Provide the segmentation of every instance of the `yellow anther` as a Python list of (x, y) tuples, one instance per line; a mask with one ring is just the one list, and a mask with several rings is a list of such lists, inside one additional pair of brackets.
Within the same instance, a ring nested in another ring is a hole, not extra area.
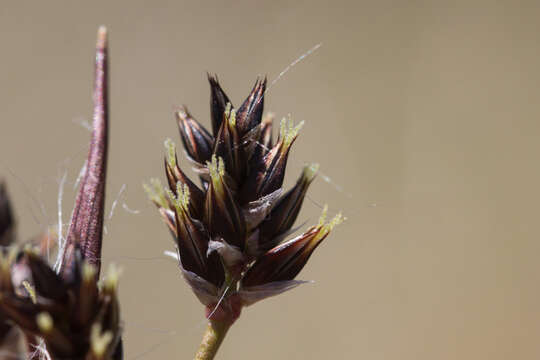
[(54, 322), (51, 316), (48, 312), (40, 312), (36, 317), (36, 322), (38, 327), (40, 331), (44, 333), (48, 333), (52, 330), (54, 326)]
[(280, 130), (279, 132), (280, 138), (283, 138), (286, 132), (287, 126), (287, 119), (283, 117), (280, 123)]
[(326, 226), (325, 224), (325, 226), (328, 231), (328, 232), (332, 230), (333, 230), (334, 227), (342, 223), (345, 219), (340, 211)]
[(215, 154), (213, 155), (212, 156), (211, 161), (207, 162), (207, 166), (211, 177), (213, 179), (217, 177), (218, 176), (217, 165), (217, 158)]
[(231, 127), (235, 127), (236, 125), (236, 112), (233, 108), (230, 112), (230, 115), (228, 117), (229, 124)]
[(232, 107), (232, 105), (229, 101), (226, 105), (226, 107), (224, 113), (225, 118), (229, 118)]
[(105, 279), (104, 284), (105, 288), (110, 291), (116, 291), (118, 284), (119, 278), (123, 270), (116, 265), (117, 264), (111, 263), (108, 268), (107, 275)]
[(92, 325), (90, 337), (90, 342), (92, 351), (94, 355), (100, 358), (106, 354), (107, 349), (113, 338), (113, 333), (110, 331), (106, 331), (102, 333), (102, 328), (100, 323), (96, 323)]
[(217, 193), (222, 193), (223, 189), (223, 182), (222, 178), (225, 173), (225, 165), (223, 160), (221, 157), (217, 157), (214, 153), (212, 156), (211, 162), (207, 162), (207, 165), (214, 189)]
[(22, 281), (22, 283), (23, 286), (28, 293), (30, 297), (30, 298), (34, 304), (37, 302), (36, 292), (34, 287), (26, 280)]
[(189, 186), (188, 188), (187, 184), (182, 184), (182, 182), (178, 181), (176, 185), (177, 192), (177, 196), (173, 200), (176, 204), (184, 210), (187, 210), (188, 208), (190, 197)]
[(176, 146), (174, 142), (169, 138), (165, 140), (164, 144), (167, 151), (167, 161), (169, 165), (172, 169), (176, 166)]
[(215, 153), (212, 157), (211, 162), (207, 162), (207, 166), (209, 170), (211, 178), (214, 180), (218, 180), (219, 176), (224, 176), (225, 172), (225, 165), (223, 159), (220, 157), (216, 157)]
[(90, 282), (95, 280), (96, 279), (97, 269), (95, 266), (87, 262), (84, 262), (82, 266), (82, 277), (84, 282)]
[(223, 158), (219, 157), (218, 160), (218, 171), (220, 176), (224, 176), (225, 172), (225, 164)]
[(165, 193), (170, 201), (173, 205), (175, 209), (178, 214), (182, 213), (183, 209), (181, 202), (182, 201), (178, 199), (180, 198), (176, 196), (175, 195), (170, 189), (165, 189)]
[(292, 120), (289, 116), (288, 123), (286, 118), (282, 118), (280, 126), (280, 137), (283, 143), (283, 149), (286, 150), (292, 143), (297, 136), (299, 131), (304, 125), (304, 121), (302, 121), (297, 125), (295, 127)]
[(313, 242), (314, 244), (318, 242), (322, 239), (331, 231), (332, 231), (334, 227), (342, 223), (345, 219), (340, 212), (335, 216), (334, 216), (330, 222), (326, 223), (325, 222), (326, 217), (327, 213), (327, 205), (324, 206), (323, 213), (319, 221), (318, 227), (320, 227), (320, 229), (316, 236), (314, 237)]
[(189, 205), (190, 197), (190, 191), (188, 186), (186, 185), (188, 184), (184, 184), (183, 189), (184, 189), (183, 193), (183, 197), (182, 200), (184, 208), (187, 210)]
[(150, 199), (161, 207), (165, 208), (169, 207), (165, 196), (165, 192), (159, 180), (153, 177), (150, 181), (150, 185), (143, 183), (143, 187), (147, 195)]
[(323, 210), (321, 215), (319, 219), (318, 226), (318, 227), (322, 227), (324, 225), (326, 218), (328, 209), (328, 205), (326, 203), (323, 208)]
[(311, 163), (313, 164), (306, 165), (303, 170), (303, 177), (309, 182), (313, 180), (317, 173), (319, 168), (319, 164), (315, 163)]

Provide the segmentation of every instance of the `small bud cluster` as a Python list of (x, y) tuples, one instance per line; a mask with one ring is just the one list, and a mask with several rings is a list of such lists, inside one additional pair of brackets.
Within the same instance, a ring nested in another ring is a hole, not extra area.
[(307, 165), (294, 186), (286, 192), (282, 189), (289, 152), (303, 124), (294, 125), (292, 120), (282, 120), (277, 141), (272, 140), (273, 115), (263, 117), (263, 109), (266, 80), (257, 80), (249, 96), (239, 108), (234, 108), (218, 81), (217, 77), (209, 76), (211, 92), (211, 109), (212, 133), (208, 132), (184, 107), (176, 113), (181, 138), (187, 158), (200, 178), (201, 186), (196, 185), (179, 167), (175, 144), (170, 140), (165, 141), (166, 152), (165, 167), (168, 186), (163, 188), (157, 179), (144, 187), (170, 229), (177, 247), (178, 258), (183, 275), (199, 299), (207, 308), (208, 316), (238, 316), (241, 308), (264, 298), (278, 294), (303, 283), (294, 279), (304, 266), (315, 249), (335, 226), (342, 221), (341, 214), (325, 223), (325, 210), (320, 222), (293, 239), (285, 241), (286, 237), (297, 230), (293, 228), (309, 186), (315, 178), (318, 168), (316, 164)]
[[(117, 358), (122, 349), (119, 345), (121, 332), (117, 291), (117, 271), (111, 269), (103, 284), (97, 284), (97, 268), (82, 259), (80, 251), (76, 251), (75, 261), (69, 278), (60, 277), (34, 249), (28, 247), (20, 252), (14, 250), (0, 257), (0, 285), (2, 289), (0, 304), (0, 309), (29, 336), (43, 339), (49, 356), (54, 359), (70, 359), (101, 360)], [(20, 271), (21, 266), (28, 270), (26, 279), (14, 279), (13, 275)]]

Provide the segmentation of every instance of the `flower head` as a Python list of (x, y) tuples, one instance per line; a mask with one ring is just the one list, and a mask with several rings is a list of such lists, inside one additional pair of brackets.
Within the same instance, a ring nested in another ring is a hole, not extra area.
[(318, 164), (307, 165), (296, 183), (291, 189), (284, 191), (283, 184), (289, 152), (304, 122), (295, 125), (291, 119), (282, 119), (278, 139), (274, 142), (272, 136), (273, 115), (263, 117), (263, 111), (266, 80), (257, 79), (251, 92), (239, 108), (235, 108), (219, 84), (217, 77), (208, 75), (211, 92), (211, 114), (212, 134), (208, 131), (184, 108), (177, 113), (180, 135), (188, 158), (201, 180), (201, 186), (197, 186), (180, 168), (174, 142), (166, 140), (165, 168), (168, 186), (163, 188), (157, 179), (144, 187), (172, 232), (178, 252), (177, 256), (184, 277), (203, 304), (207, 306), (207, 314), (213, 318), (219, 316), (238, 317), (241, 307), (292, 288), (302, 282), (294, 280), (315, 249), (342, 219), (340, 214), (326, 224), (324, 219), (301, 235), (285, 242), (297, 218), (308, 188), (316, 176)]

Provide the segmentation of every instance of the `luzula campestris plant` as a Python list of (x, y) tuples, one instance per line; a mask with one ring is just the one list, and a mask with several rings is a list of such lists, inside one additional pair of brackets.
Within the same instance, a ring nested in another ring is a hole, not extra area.
[[(107, 40), (106, 30), (102, 27), (98, 32), (95, 66), (93, 130), (88, 158), (65, 241), (60, 242), (58, 260), (53, 268), (33, 248), (3, 253), (0, 260), (0, 309), (5, 316), (23, 330), (33, 350), (28, 356), (33, 359), (104, 360), (122, 358), (121, 331), (117, 293), (118, 271), (112, 269), (102, 284), (98, 283), (101, 264), (101, 251), (103, 224), (108, 136), (108, 95)], [(6, 222), (0, 206), (0, 238), (4, 238), (3, 226)]]
[(240, 107), (235, 109), (215, 77), (210, 76), (212, 134), (193, 118), (185, 107), (176, 113), (181, 138), (187, 157), (200, 177), (201, 187), (192, 182), (179, 167), (175, 146), (171, 140), (165, 141), (166, 149), (165, 168), (168, 185), (164, 189), (156, 179), (144, 187), (172, 232), (177, 248), (177, 256), (183, 276), (205, 307), (210, 324), (195, 359), (212, 359), (228, 328), (238, 318), (242, 307), (293, 288), (303, 282), (295, 279), (315, 249), (342, 218), (340, 214), (325, 223), (326, 208), (317, 225), (311, 227), (302, 234), (287, 241), (283, 240), (294, 231), (292, 227), (298, 215), (308, 187), (316, 175), (317, 165), (307, 165), (294, 186), (288, 192), (282, 189), (289, 151), (303, 124), (294, 125), (292, 121), (282, 120), (277, 141), (272, 141), (272, 116), (263, 117), (263, 110), (266, 80), (257, 80), (250, 94)]

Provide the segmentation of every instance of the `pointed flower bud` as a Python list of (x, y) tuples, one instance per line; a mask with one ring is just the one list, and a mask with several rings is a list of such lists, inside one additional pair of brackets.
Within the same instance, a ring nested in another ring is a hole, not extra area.
[(284, 179), (285, 172), (289, 151), (297, 136), (299, 131), (304, 123), (303, 121), (295, 126), (290, 118), (288, 122), (284, 119), (281, 121), (280, 136), (278, 143), (266, 154), (257, 168), (250, 175), (242, 191), (242, 197), (244, 202), (248, 202), (271, 193), (281, 187)]
[(190, 195), (188, 187), (178, 182), (177, 185), (176, 197), (171, 191), (167, 191), (175, 209), (177, 232), (176, 241), (182, 266), (186, 270), (192, 272), (215, 285), (220, 286), (223, 280), (223, 275), (219, 261), (215, 256), (207, 257), (208, 243), (208, 235), (205, 231), (204, 227), (190, 216), (189, 209)]
[(214, 154), (219, 157), (223, 158), (227, 167), (228, 175), (234, 179), (235, 184), (239, 184), (244, 179), (246, 170), (246, 155), (242, 147), (239, 135), (237, 131), (237, 122), (236, 111), (231, 108), (231, 104), (229, 103), (225, 111), (224, 120), (217, 136), (214, 150)]
[(190, 214), (197, 219), (201, 219), (203, 215), (205, 194), (203, 192), (199, 187), (188, 178), (178, 165), (178, 161), (176, 151), (176, 147), (173, 141), (168, 138), (165, 142), (165, 146), (167, 150), (167, 155), (165, 163), (165, 166), (167, 178), (171, 191), (176, 192), (177, 184), (179, 182), (188, 187), (190, 195), (190, 203), (189, 201)]
[(206, 222), (213, 237), (220, 237), (226, 240), (230, 244), (243, 249), (245, 244), (246, 236), (246, 227), (244, 218), (232, 192), (225, 180), (225, 165), (222, 157), (218, 158), (214, 155), (211, 162), (207, 163), (211, 179), (209, 187), (206, 196)]
[(318, 225), (310, 229), (303, 234), (276, 247), (270, 250), (259, 258), (247, 272), (242, 280), (242, 286), (247, 287), (261, 285), (267, 283), (281, 281), (293, 280), (302, 269), (315, 249), (326, 237), (332, 229), (344, 220), (341, 214), (336, 215), (330, 222), (325, 223), (325, 220), (327, 208), (325, 207)]
[(184, 108), (176, 112), (177, 120), (182, 142), (187, 153), (192, 160), (200, 164), (205, 164), (210, 158), (212, 154), (214, 139), (202, 125), (193, 118), (186, 108)]
[(253, 129), (261, 124), (264, 105), (264, 96), (267, 82), (266, 78), (263, 80), (257, 79), (255, 84), (250, 94), (239, 108), (237, 112), (237, 117), (239, 133), (242, 137)]
[(211, 91), (210, 108), (211, 112), (212, 128), (214, 136), (217, 136), (218, 132), (221, 127), (221, 124), (223, 120), (226, 106), (231, 102), (221, 87), (218, 80), (217, 75), (212, 76), (208, 73), (208, 80), (210, 84)]
[(260, 244), (261, 248), (266, 250), (277, 245), (283, 239), (279, 235), (285, 234), (294, 224), (300, 211), (301, 207), (309, 186), (313, 181), (317, 173), (319, 166), (318, 164), (311, 164), (304, 167), (301, 175), (297, 181), (294, 187), (282, 196), (274, 207), (265, 221), (260, 226)]

